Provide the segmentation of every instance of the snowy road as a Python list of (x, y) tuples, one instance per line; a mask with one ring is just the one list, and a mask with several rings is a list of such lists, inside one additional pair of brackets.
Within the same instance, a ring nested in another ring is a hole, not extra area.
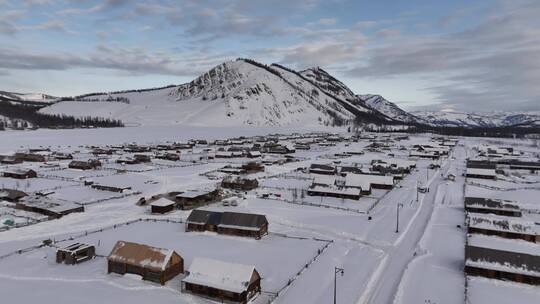
[[(383, 304), (392, 302), (397, 291), (404, 272), (411, 260), (418, 254), (417, 249), (417, 245), (422, 237), (433, 212), (434, 203), (439, 192), (439, 186), (445, 182), (439, 172), (445, 172), (451, 164), (449, 160), (430, 180), (430, 191), (425, 196), (420, 198), (420, 205), (414, 217), (400, 235), (393, 245), (388, 247), (385, 257), (372, 277), (368, 286), (358, 303), (379, 303)], [(405, 201), (402, 197), (399, 201), (395, 199), (394, 206), (398, 202)]]

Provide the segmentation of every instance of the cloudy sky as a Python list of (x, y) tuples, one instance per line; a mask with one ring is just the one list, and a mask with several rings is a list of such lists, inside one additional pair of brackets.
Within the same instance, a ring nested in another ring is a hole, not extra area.
[(171, 0), (155, 1), (105, 0), (0, 0), (0, 90), (20, 92), (41, 92), (64, 96), (91, 92), (152, 87), (186, 82), (219, 63), (241, 57), (248, 57), (267, 64), (275, 62), (297, 69), (320, 65), (360, 94), (377, 93), (407, 109), (449, 109), (470, 111), (513, 110), (519, 111), (540, 110), (540, 0), (319, 0)]

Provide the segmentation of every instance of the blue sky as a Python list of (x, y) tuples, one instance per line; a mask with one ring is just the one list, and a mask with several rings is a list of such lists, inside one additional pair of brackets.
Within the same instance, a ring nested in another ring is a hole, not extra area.
[(407, 109), (445, 109), (485, 111), (498, 110), (540, 110), (540, 0), (451, 0), (443, 1), (421, 0), (380, 0), (376, 1), (350, 0), (276, 0), (272, 1), (240, 0), (137, 1), (123, 0), (0, 0), (0, 90), (20, 92), (41, 92), (64, 96), (91, 92), (153, 87), (188, 82), (201, 73), (222, 62), (240, 57), (248, 57), (267, 64), (275, 62), (297, 69), (320, 65), (359, 94), (377, 93)]

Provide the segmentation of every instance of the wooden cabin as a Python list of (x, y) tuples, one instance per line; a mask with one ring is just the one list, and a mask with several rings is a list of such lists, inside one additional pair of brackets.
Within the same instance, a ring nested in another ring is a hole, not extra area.
[(195, 231), (204, 232), (202, 231), (207, 231), (218, 232), (218, 226), (221, 222), (221, 220), (223, 213), (219, 212), (203, 210), (196, 209), (191, 212), (187, 219), (185, 224), (186, 232)]
[(110, 185), (106, 185), (93, 183), (89, 186), (92, 186), (90, 187), (97, 190), (115, 192), (122, 193), (125, 191), (127, 191), (133, 189), (129, 186), (123, 186), (115, 185), (117, 186)]
[(84, 206), (79, 204), (67, 201), (54, 199), (44, 196), (36, 196), (29, 196), (22, 200), (16, 202), (15, 208), (23, 210), (42, 214), (47, 216), (52, 219), (57, 219), (61, 217), (71, 213), (84, 212)]
[(71, 161), (68, 165), (68, 167), (72, 169), (85, 170), (91, 170), (101, 166), (101, 164), (99, 160), (95, 160), (81, 161), (73, 160), (75, 161)]
[(465, 248), (465, 266), (464, 270), (467, 275), (476, 276), (535, 285), (540, 285), (540, 264), (539, 245), (519, 240), (510, 240), (497, 237), (472, 234), (468, 236)]
[(6, 169), (3, 173), (3, 177), (13, 178), (18, 179), (20, 179), (37, 178), (37, 172), (31, 169), (13, 168), (9, 168), (11, 169)]
[(0, 200), (4, 200), (10, 202), (17, 202), (21, 199), (27, 196), (28, 196), (28, 194), (22, 191), (14, 189), (9, 189), (3, 188), (5, 189), (0, 189)]
[(468, 213), (467, 216), (467, 226), (469, 234), (473, 234), (493, 235), (504, 238), (511, 239), (519, 239), (535, 243), (540, 243), (540, 228), (532, 221), (525, 221), (519, 218), (493, 215), (488, 214)]
[(81, 243), (75, 243), (63, 248), (58, 248), (56, 254), (56, 263), (64, 263), (70, 265), (78, 264), (91, 259), (95, 257), (95, 247), (92, 245)]
[(242, 165), (241, 168), (248, 174), (256, 173), (265, 171), (265, 167), (263, 164), (253, 161), (247, 163)]
[(175, 200), (179, 209), (185, 210), (192, 209), (215, 201), (220, 197), (218, 189), (213, 190), (191, 190), (180, 193), (175, 196)]
[(268, 221), (264, 215), (232, 212), (220, 212), (201, 210), (193, 210), (186, 221), (186, 231), (211, 231), (220, 234), (248, 237), (259, 239), (268, 233)]
[(311, 164), (309, 169), (309, 173), (320, 174), (330, 175), (334, 175), (338, 172), (337, 171), (336, 167), (330, 165), (318, 164)]
[(108, 273), (114, 272), (120, 274), (130, 273), (140, 275), (145, 280), (153, 281), (162, 285), (179, 274), (184, 272), (184, 261), (182, 257), (172, 249), (164, 249), (136, 243), (123, 241), (118, 241), (107, 258), (108, 262)]
[[(393, 188), (395, 181), (395, 177), (393, 176), (378, 175), (370, 174), (356, 174), (348, 173), (345, 178), (345, 185), (348, 187), (356, 187), (356, 188), (360, 187), (364, 192), (371, 191), (370, 188), (379, 189), (384, 189), (389, 190)], [(367, 184), (371, 185), (368, 188)]]
[(232, 212), (224, 212), (221, 218), (221, 222), (218, 226), (218, 233), (238, 236), (251, 237), (258, 239), (267, 234), (268, 234), (268, 221), (264, 215)]
[(222, 181), (221, 186), (224, 188), (232, 189), (236, 190), (247, 191), (254, 189), (258, 187), (258, 181), (255, 179), (250, 179), (237, 176), (226, 176)]
[(464, 201), (465, 207), (465, 211), (473, 213), (479, 213), (492, 214), (506, 216), (517, 217), (521, 217), (522, 213), (519, 206), (516, 202), (505, 200), (493, 199), (478, 197), (465, 197)]
[(151, 213), (158, 214), (162, 214), (170, 212), (174, 210), (175, 208), (176, 202), (170, 200), (165, 198), (159, 198), (159, 199), (151, 203), (150, 204), (151, 209)]
[(30, 153), (16, 153), (13, 155), (15, 159), (17, 159), (22, 162), (22, 161), (33, 162), (45, 162), (46, 160), (45, 156), (40, 154)]
[(469, 178), (488, 179), (495, 180), (497, 176), (495, 169), (472, 168), (471, 168), (467, 168), (466, 171), (466, 177)]
[(333, 197), (337, 198), (357, 200), (360, 199), (361, 194), (361, 190), (358, 188), (351, 188), (336, 186), (327, 186), (311, 185), (307, 190), (307, 194), (311, 196)]
[(205, 258), (194, 258), (194, 259), (188, 270), (188, 276), (182, 280), (182, 291), (211, 298), (221, 302), (230, 303), (239, 303), (246, 304), (255, 298), (261, 291), (261, 277), (254, 266), (229, 263), (221, 261)]

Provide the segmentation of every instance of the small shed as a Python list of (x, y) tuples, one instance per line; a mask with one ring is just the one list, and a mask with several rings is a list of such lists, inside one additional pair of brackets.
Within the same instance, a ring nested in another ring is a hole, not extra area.
[(64, 263), (70, 265), (78, 264), (91, 259), (95, 257), (95, 247), (92, 245), (81, 243), (75, 243), (66, 247), (57, 249), (56, 256), (56, 263)]
[(165, 198), (159, 198), (159, 199), (155, 201), (150, 204), (152, 214), (153, 213), (162, 214), (173, 211), (175, 208), (176, 202), (170, 200)]
[(258, 295), (261, 291), (261, 277), (254, 266), (230, 263), (206, 258), (195, 258), (190, 266), (187, 277), (182, 280), (182, 290), (192, 293), (215, 299), (223, 302), (246, 303)]
[(108, 257), (108, 273), (114, 272), (120, 274), (130, 273), (140, 275), (143, 279), (159, 283), (163, 285), (167, 281), (173, 278), (184, 271), (184, 261), (182, 257), (172, 249), (164, 249), (136, 243), (123, 241), (118, 241)]

